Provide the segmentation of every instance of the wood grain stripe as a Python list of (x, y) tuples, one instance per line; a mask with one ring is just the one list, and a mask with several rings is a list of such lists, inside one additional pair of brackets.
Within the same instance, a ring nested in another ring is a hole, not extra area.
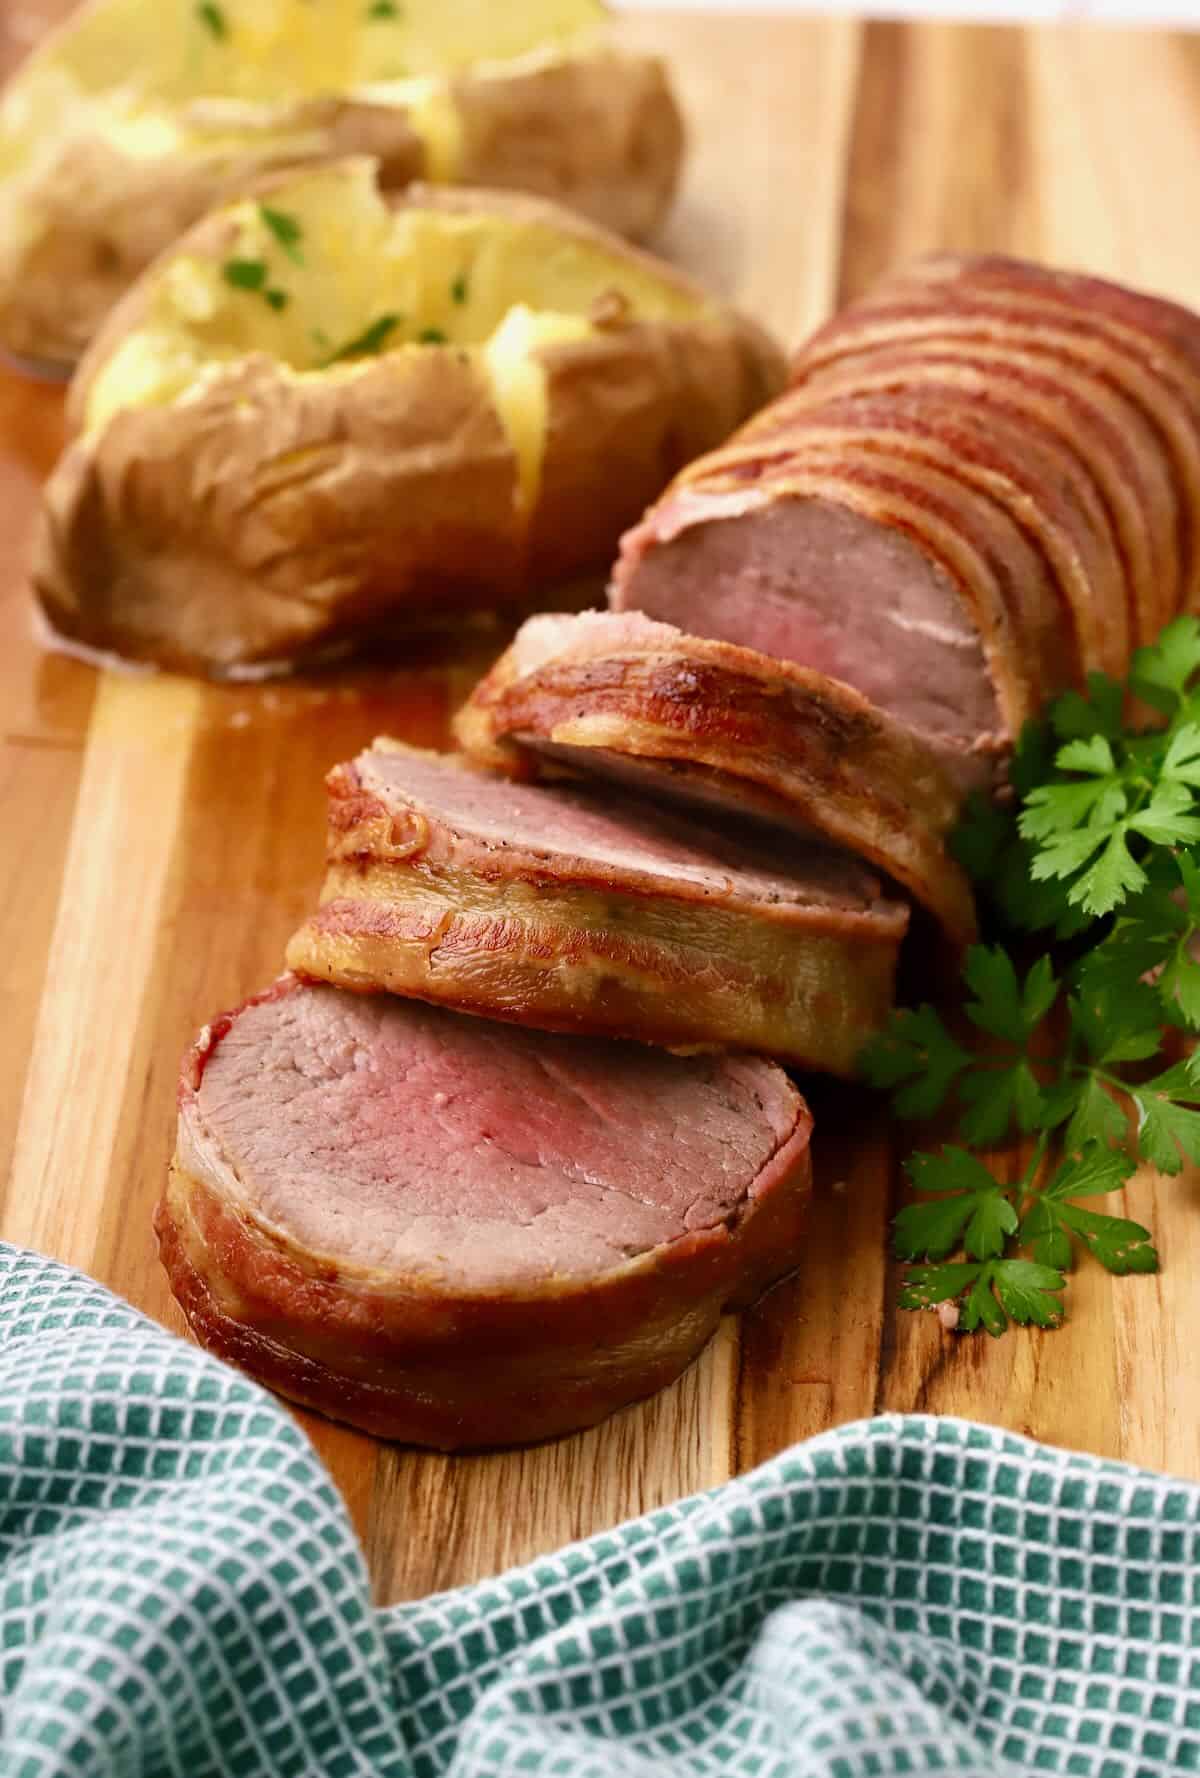
[(865, 25), (849, 145), (836, 292), (838, 305), (854, 300), (896, 265), (934, 250), (1029, 252), (1033, 203), (1025, 33), (994, 27), (959, 27), (878, 21)]
[(819, 1135), (814, 1141), (815, 1187), (808, 1246), (796, 1276), (778, 1287), (744, 1318), (736, 1429), (738, 1470), (753, 1466), (791, 1444), (833, 1426), (870, 1415), (874, 1410), (886, 1310), (895, 1296), (884, 1240), (892, 1181), (892, 1146), (882, 1108), (864, 1104), (862, 1093), (817, 1081), (807, 1087)]
[(485, 1576), (728, 1478), (730, 1373), (736, 1326), (728, 1317), (720, 1334), (680, 1381), (648, 1402), (630, 1408), (591, 1431), (546, 1446), (467, 1457), (446, 1457), (382, 1447), (366, 1547), (381, 1598), (408, 1598)]
[(121, 1136), (121, 1086), (128, 1074), (141, 989), (158, 941), (162, 899), (181, 811), (200, 688), (186, 683), (108, 677), (100, 687), (91, 722), (11, 1174), (2, 1207), (5, 1237), (88, 1269), (94, 1261), (115, 1148)]

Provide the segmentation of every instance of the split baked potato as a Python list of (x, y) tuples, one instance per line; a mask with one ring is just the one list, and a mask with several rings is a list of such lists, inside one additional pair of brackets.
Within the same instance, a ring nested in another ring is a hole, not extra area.
[(360, 158), (285, 175), (201, 221), (116, 307), (80, 366), (67, 407), (75, 435), (47, 485), (34, 562), (34, 587), (55, 630), (88, 646), (191, 671), (270, 670), (359, 642), (381, 628), (429, 630), (481, 611), (524, 609), (549, 586), (608, 566), (620, 535), (685, 462), (716, 443), (782, 385), (785, 360), (766, 334), (671, 268), (569, 212), (530, 197), (423, 187), (384, 197), (372, 162)]
[(601, 0), (232, 0), (91, 0), (33, 53), (0, 96), (0, 346), (41, 362), (74, 363), (106, 312), (145, 266), (210, 208), (269, 171), (362, 152), (378, 158), (386, 184), (396, 188), (415, 180), (526, 190), (570, 204), (605, 225), (640, 239), (653, 228), (673, 195), (684, 144), (678, 112), (660, 62), (604, 46)]

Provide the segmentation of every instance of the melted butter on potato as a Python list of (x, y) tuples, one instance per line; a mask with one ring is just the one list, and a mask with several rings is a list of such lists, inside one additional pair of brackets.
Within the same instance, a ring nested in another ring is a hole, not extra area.
[(535, 355), (538, 348), (585, 339), (595, 331), (586, 317), (554, 313), (538, 314), (523, 304), (511, 309), (483, 348), (493, 397), (517, 454), (521, 505), (530, 511), (537, 501), (547, 426), (548, 395), (546, 373)]
[(281, 377), (347, 379), (379, 357), (439, 350), (466, 360), (484, 377), (517, 459), (519, 504), (528, 511), (536, 503), (547, 431), (547, 352), (641, 321), (699, 319), (711, 310), (707, 301), (648, 262), (614, 253), (603, 240), (563, 230), (538, 214), (509, 214), (465, 202), (452, 208), (388, 207), (376, 189), (373, 163), (359, 160), (298, 173), (272, 190), (268, 201), (239, 203), (217, 214), (220, 253), (181, 252), (146, 275), (140, 320), (92, 373), (85, 409), (85, 430), (96, 435), (122, 410), (171, 404), (253, 354), (273, 359)]

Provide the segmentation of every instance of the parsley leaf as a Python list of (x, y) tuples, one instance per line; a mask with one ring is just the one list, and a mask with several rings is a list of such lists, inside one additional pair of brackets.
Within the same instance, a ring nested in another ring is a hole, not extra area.
[(1048, 957), (1036, 962), (1022, 982), (1008, 953), (1000, 947), (975, 946), (966, 954), (965, 975), (973, 995), (965, 1011), (973, 1024), (1008, 1047), (1006, 1051), (973, 1055), (957, 1042), (935, 1010), (928, 1006), (895, 1014), (883, 1034), (868, 1044), (859, 1064), (869, 1084), (892, 1090), (894, 1111), (905, 1118), (928, 1118), (956, 1092), (960, 1104), (959, 1133), (971, 1146), (989, 1146), (1002, 1140), (1013, 1127), (1027, 1133), (1068, 1116), (1075, 1099), (1059, 1107), (1043, 1091), (1032, 1049), (1038, 1034), (1058, 1000), (1060, 989)]
[(232, 258), (222, 265), (222, 274), (226, 282), (236, 288), (260, 294), (271, 308), (278, 311), (286, 307), (289, 300), (287, 292), (279, 288), (267, 284), (268, 268), (264, 261), (239, 258)]
[(1099, 1144), (1091, 1143), (1062, 1163), (1051, 1178), (1043, 1187), (1040, 1195), (1044, 1199), (1064, 1199), (1105, 1194), (1121, 1187), (1134, 1171), (1134, 1164), (1128, 1156)]
[(285, 253), (298, 265), (305, 264), (299, 244), (303, 237), (303, 229), (299, 219), (289, 213), (274, 208), (266, 204), (259, 204), (259, 213), (264, 223), (274, 236)]
[(1034, 789), (1028, 794), (1018, 827), (1022, 837), (1038, 844), (1030, 867), (1033, 880), (1077, 878), (1068, 889), (1068, 900), (1094, 915), (1109, 912), (1131, 891), (1142, 887), (1147, 879), (1128, 849), (1129, 798), (1107, 740), (1096, 736), (1091, 743), (1076, 741), (1061, 749), (1056, 758), (1057, 769), (1089, 772), (1084, 782), (1051, 783)]
[(978, 1059), (975, 1070), (959, 1078), (959, 1093), (965, 1107), (959, 1131), (972, 1145), (987, 1146), (1002, 1140), (1013, 1124), (1025, 1133), (1040, 1126), (1045, 1111), (1043, 1094), (1027, 1052), (1030, 1044), (1058, 997), (1058, 986), (1048, 957), (1034, 965), (1022, 986), (1010, 957), (1001, 947), (975, 946), (968, 952), (963, 973), (974, 997), (966, 1008), (968, 1018), (980, 1029), (1019, 1048), (1019, 1055), (1007, 1062), (986, 1056)]
[(1127, 1120), (1124, 1112), (1103, 1083), (1094, 1073), (1089, 1073), (1078, 1090), (1064, 1136), (1064, 1146), (1069, 1151), (1078, 1151), (1093, 1141), (1106, 1145), (1122, 1142), (1126, 1134)]
[(868, 1043), (860, 1058), (860, 1069), (867, 1083), (877, 1088), (894, 1089), (893, 1108), (902, 1118), (921, 1119), (931, 1116), (945, 1101), (957, 1076), (971, 1064), (971, 1056), (952, 1036), (935, 1010), (926, 1004), (918, 1009), (895, 1012), (884, 1031)]
[(907, 1275), (899, 1297), (900, 1307), (906, 1310), (926, 1309), (943, 1302), (959, 1298), (965, 1289), (976, 1281), (984, 1269), (981, 1264), (957, 1262), (944, 1265), (913, 1267)]
[(1015, 825), (1009, 811), (978, 791), (972, 791), (968, 797), (963, 814), (950, 837), (950, 847), (957, 860), (977, 884), (986, 884), (993, 879), (1015, 835)]
[(1186, 918), (1178, 921), (1171, 935), (1173, 941), (1156, 984), (1165, 1009), (1172, 1015), (1178, 1015), (1186, 1026), (1193, 1029), (1200, 1028), (1200, 959), (1196, 937), (1200, 931), (1200, 869), (1193, 858), (1185, 852), (1177, 852), (1173, 858), (1182, 880), (1178, 900), (1172, 895), (1167, 920), (1177, 920), (1181, 905)]
[(1115, 1274), (1157, 1271), (1158, 1259), (1148, 1231), (1134, 1221), (1085, 1209), (1071, 1200), (1081, 1197), (1105, 1194), (1123, 1186), (1134, 1170), (1134, 1161), (1125, 1153), (1092, 1143), (1082, 1153), (1065, 1161), (1042, 1189), (1022, 1223), (1021, 1240), (1032, 1248), (1035, 1260), (1064, 1269), (1070, 1264), (1072, 1234), (1079, 1240), (1104, 1267)]
[(384, 314), (371, 323), (359, 334), (331, 353), (324, 363), (328, 365), (381, 353), (391, 335), (400, 324), (402, 317), (398, 314)]
[(1087, 916), (1069, 904), (1064, 887), (1056, 880), (1034, 880), (1031, 869), (1035, 848), (1018, 833), (1016, 810), (995, 805), (977, 793), (971, 793), (962, 820), (949, 837), (949, 849), (975, 883), (978, 895), (992, 908), (1003, 925), (1018, 931), (1054, 930), (1059, 937), (1068, 937), (1087, 923)]
[(1152, 646), (1139, 648), (1134, 653), (1130, 678), (1131, 688), (1143, 701), (1167, 716), (1174, 716), (1191, 691), (1192, 681), (1200, 672), (1200, 621), (1191, 615), (1178, 617), (1166, 626)]
[(1140, 981), (1131, 984), (1118, 996), (1098, 985), (1094, 976), (1085, 963), (1080, 972), (1080, 992), (1069, 1002), (1073, 1030), (1095, 1065), (1144, 1060), (1155, 1053), (1161, 1045), (1161, 1008), (1153, 986)]
[(1012, 1187), (999, 1183), (982, 1163), (961, 1148), (948, 1147), (940, 1154), (916, 1154), (907, 1166), (916, 1191), (935, 1200), (931, 1203), (910, 1205), (900, 1212), (894, 1223), (894, 1246), (898, 1258), (944, 1258), (960, 1243), (971, 1257), (982, 1260), (1002, 1253), (1007, 1237), (1016, 1232), (1019, 1219), (1011, 1201)]
[(224, 263), (221, 271), (226, 282), (236, 288), (254, 291), (261, 291), (266, 283), (268, 270), (264, 261), (241, 258), (232, 258)]
[[(1045, 1329), (1059, 1327), (1064, 1316), (1060, 1293), (1066, 1284), (1060, 1270), (1037, 1262), (1018, 1259), (993, 1261), (990, 1271), (996, 1294), (1003, 1309), (1012, 1320), (1022, 1325), (1033, 1324)], [(995, 1329), (990, 1323), (985, 1323), (989, 1332), (1004, 1331)]]
[(457, 305), (462, 305), (467, 301), (468, 293), (468, 280), (465, 273), (460, 273), (453, 281), (450, 288), (451, 299)]
[(1087, 916), (1069, 904), (1064, 887), (1055, 880), (1035, 881), (1030, 870), (1036, 847), (1021, 836), (1018, 826), (1018, 801), (1053, 775), (1054, 737), (1049, 723), (1027, 722), (1019, 735), (1010, 761), (1009, 780), (1016, 800), (1002, 804), (973, 791), (949, 842), (950, 850), (971, 876), (981, 897), (994, 908), (1004, 926), (1026, 931), (1053, 928), (1060, 937), (1069, 937), (1087, 923)]
[(1113, 1005), (1149, 1004), (1145, 1022), (1152, 1023), (1163, 1019), (1192, 1028), (1200, 1027), (1200, 868), (1190, 852), (1174, 848), (1147, 861), (1148, 887), (1129, 901), (1108, 935), (1086, 956), (1077, 973), (1081, 991), (1099, 995)]
[(448, 337), (443, 330), (430, 326), (421, 330), (416, 337), (419, 344), (448, 344)]
[(978, 1028), (1024, 1048), (1057, 999), (1058, 988), (1049, 957), (1042, 957), (1031, 969), (1024, 984), (1019, 983), (1011, 957), (1001, 946), (975, 945), (967, 952), (964, 969), (965, 980), (974, 997), (967, 1009), (967, 1015)]
[(1009, 1318), (1023, 1325), (1031, 1323), (1049, 1329), (1060, 1325), (1064, 1311), (1060, 1294), (1066, 1284), (1060, 1269), (1038, 1262), (1015, 1259), (998, 1259), (976, 1264), (962, 1263), (913, 1268), (907, 1276), (899, 1300), (903, 1309), (921, 1309), (957, 1299), (961, 1304), (958, 1326), (962, 1332), (971, 1332), (982, 1326), (990, 1335), (999, 1336), (1007, 1329)]
[(1200, 1105), (1200, 1052), (1187, 1061), (1176, 1064), (1142, 1086), (1129, 1086), (1127, 1090), (1137, 1112), (1137, 1142), (1140, 1155), (1164, 1173), (1174, 1175), (1182, 1170), (1183, 1158), (1200, 1162), (1200, 1111), (1188, 1107)]
[[(1067, 900), (1092, 916), (1108, 914), (1149, 881), (1142, 864), (1146, 840), (1157, 845), (1191, 845), (1200, 839), (1200, 821), (1194, 791), (1200, 784), (1200, 722), (1185, 720), (1185, 704), (1166, 736), (1120, 733), (1114, 700), (1097, 686), (1091, 699), (1061, 698), (1050, 713), (1057, 734), (1072, 734), (1059, 749), (1047, 780), (1027, 788), (1018, 825), (1021, 836), (1036, 847), (1030, 869), (1034, 880), (1059, 879), (1067, 882)], [(1156, 654), (1147, 652), (1142, 662), (1147, 684), (1162, 702), (1179, 699), (1178, 686), (1191, 670), (1181, 665), (1167, 632)]]
[(1159, 1261), (1149, 1231), (1132, 1220), (1105, 1215), (1066, 1203), (1056, 1206), (1056, 1215), (1084, 1241), (1089, 1250), (1104, 1268), (1117, 1275), (1157, 1272)]
[(1195, 786), (1200, 785), (1200, 723), (1192, 720), (1172, 730), (1160, 770), (1163, 779), (1180, 785)]
[(973, 1332), (981, 1326), (993, 1337), (997, 1337), (1004, 1332), (1007, 1326), (1007, 1318), (992, 1289), (993, 1268), (990, 1264), (980, 1267), (980, 1272), (968, 1291), (960, 1313), (959, 1328), (964, 1332)]
[[(1052, 702), (1047, 713), (1047, 727), (1063, 742), (1101, 735), (1112, 741), (1120, 740), (1124, 732), (1125, 688), (1105, 674), (1094, 671), (1088, 674), (1086, 695), (1071, 690)], [(1024, 784), (1015, 787), (1023, 792), (1045, 777), (1048, 771), (1048, 743), (1043, 743), (1043, 752), (1030, 763), (1034, 776)]]
[(1070, 1269), (1073, 1257), (1073, 1247), (1070, 1233), (1063, 1223), (1057, 1205), (1040, 1195), (1020, 1223), (1020, 1237), (1022, 1244), (1031, 1250), (1035, 1262), (1065, 1271)]
[(367, 7), (366, 16), (368, 20), (395, 20), (401, 16), (401, 10), (394, 0), (371, 0), (371, 4)]
[(216, 40), (226, 40), (229, 35), (228, 26), (223, 11), (214, 0), (196, 0), (195, 15), (206, 27)]

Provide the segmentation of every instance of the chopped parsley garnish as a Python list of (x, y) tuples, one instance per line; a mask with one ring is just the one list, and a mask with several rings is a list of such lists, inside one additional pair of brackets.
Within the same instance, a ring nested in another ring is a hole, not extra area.
[(377, 354), (381, 351), (403, 318), (398, 314), (384, 314), (371, 323), (359, 334), (330, 354), (325, 363), (331, 364)]
[(416, 336), (419, 344), (448, 344), (448, 336), (441, 330), (435, 327), (426, 327)]
[(222, 265), (222, 274), (226, 282), (232, 287), (261, 295), (271, 308), (277, 311), (285, 308), (289, 300), (287, 292), (280, 288), (268, 284), (268, 268), (265, 261), (233, 257)]
[(232, 258), (224, 263), (222, 270), (226, 282), (235, 288), (253, 291), (262, 291), (267, 283), (268, 269), (264, 261), (239, 258)]
[(466, 302), (468, 294), (468, 282), (465, 272), (456, 277), (451, 285), (451, 296), (454, 303), (460, 305)]
[(219, 41), (227, 39), (229, 34), (227, 22), (223, 11), (215, 0), (197, 0), (195, 11), (197, 17), (206, 27), (215, 39)]
[(295, 216), (260, 203), (259, 208), (260, 216), (283, 250), (297, 264), (302, 265), (304, 261), (299, 245), (303, 235), (302, 225)]
[[(1013, 805), (1007, 810), (976, 799), (956, 837), (955, 854), (975, 878), (993, 927), (1012, 944), (976, 945), (964, 961), (966, 1026), (952, 1030), (932, 1006), (898, 1012), (862, 1058), (866, 1079), (891, 1093), (895, 1113), (906, 1118), (952, 1117), (950, 1142), (935, 1153), (916, 1153), (907, 1168), (917, 1197), (895, 1220), (896, 1255), (913, 1263), (899, 1298), (905, 1309), (945, 1304), (952, 1325), (1001, 1334), (1010, 1320), (1049, 1328), (1061, 1321), (1067, 1272), (1081, 1251), (1115, 1274), (1158, 1270), (1151, 1232), (1127, 1217), (1096, 1213), (1077, 1200), (1120, 1190), (1140, 1163), (1169, 1175), (1200, 1159), (1200, 1049), (1175, 1060), (1167, 1049), (1170, 1031), (1200, 1034), (1200, 620), (1186, 615), (1169, 624), (1152, 647), (1137, 650), (1127, 686), (1093, 673), (1086, 692), (1063, 695), (1021, 737), (1012, 764)], [(1031, 1139), (1032, 1154), (1020, 1178), (1006, 1178), (986, 1152), (1021, 1136)], [(1133, 729), (1124, 719), (1130, 693), (1156, 709), (1164, 720), (1158, 729)], [(1031, 932), (1072, 941), (1065, 959), (1043, 954), (1026, 967)]]
[(397, 20), (401, 15), (401, 8), (392, 0), (373, 0), (367, 9), (366, 16), (369, 20)]

